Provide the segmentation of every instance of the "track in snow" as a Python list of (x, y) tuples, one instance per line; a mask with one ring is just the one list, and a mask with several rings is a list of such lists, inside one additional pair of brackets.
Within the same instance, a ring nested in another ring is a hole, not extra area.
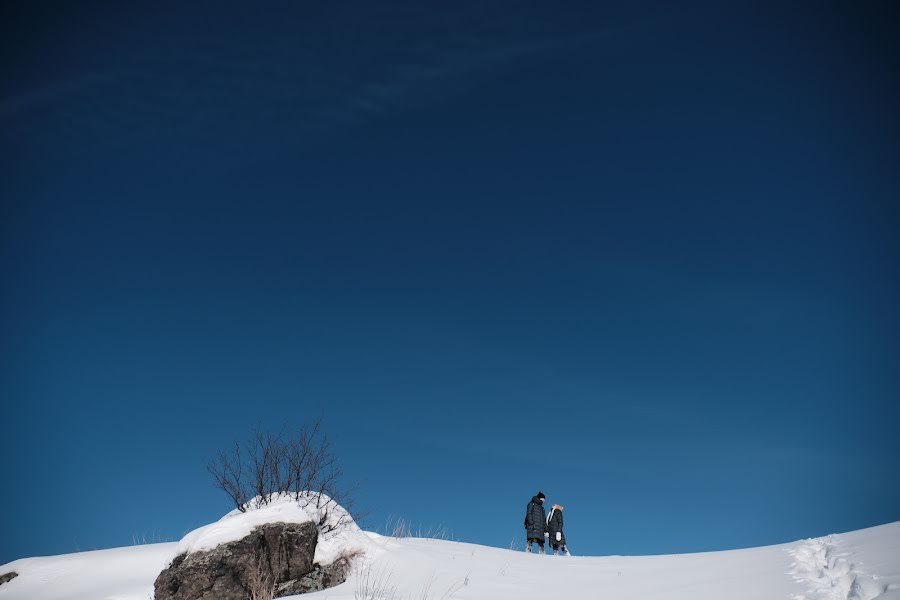
[(793, 600), (876, 600), (887, 590), (887, 586), (877, 582), (875, 577), (865, 574), (851, 558), (852, 554), (841, 550), (839, 540), (833, 535), (810, 539), (788, 551), (794, 558), (792, 573), (795, 580), (804, 584), (809, 588), (808, 592), (794, 595)]

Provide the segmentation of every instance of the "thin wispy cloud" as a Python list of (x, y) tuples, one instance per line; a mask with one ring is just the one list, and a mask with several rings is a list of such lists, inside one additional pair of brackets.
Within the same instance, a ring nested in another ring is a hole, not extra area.
[(73, 74), (67, 79), (19, 91), (0, 101), (0, 117), (19, 129), (19, 138), (28, 138), (36, 121), (22, 117), (38, 115), (50, 119), (58, 135), (126, 136), (155, 137), (174, 130), (201, 138), (223, 136), (223, 122), (256, 133), (270, 130), (276, 122), (282, 130), (321, 134), (334, 127), (350, 126), (399, 112), (426, 100), (429, 93), (445, 91), (453, 93), (471, 84), (471, 76), (528, 56), (597, 40), (605, 32), (562, 36), (532, 36), (527, 39), (505, 38), (480, 27), (460, 28), (399, 44), (375, 39), (371, 54), (350, 53), (331, 38), (299, 34), (268, 39), (252, 52), (237, 52), (229, 47), (192, 39), (172, 44), (169, 51), (143, 48), (88, 74)]
[(599, 40), (610, 32), (605, 31), (587, 34), (526, 41), (518, 43), (492, 44), (490, 40), (469, 38), (460, 43), (461, 49), (436, 51), (421, 63), (391, 65), (385, 68), (383, 78), (373, 81), (363, 82), (354, 92), (342, 98), (338, 98), (333, 106), (325, 107), (317, 112), (324, 117), (342, 122), (354, 122), (370, 117), (401, 109), (414, 102), (417, 92), (444, 81), (455, 80), (462, 85), (467, 77), (478, 72), (491, 70), (527, 56), (572, 47)]

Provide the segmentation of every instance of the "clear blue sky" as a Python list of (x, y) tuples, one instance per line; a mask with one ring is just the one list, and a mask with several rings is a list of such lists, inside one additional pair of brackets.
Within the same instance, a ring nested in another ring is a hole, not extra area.
[(258, 423), (272, 428), (323, 415), (350, 480), (362, 482), (357, 501), (377, 528), (392, 514), (426, 525), (444, 524), (461, 540), (505, 547), (523, 537), (524, 504), (539, 489), (566, 507), (567, 536), (575, 554), (684, 552), (768, 544), (900, 520), (900, 315), (900, 91), (896, 9), (888, 2), (826, 3), (568, 3), (284, 3), (267, 6), (106, 3), (4, 5), (0, 89), (0, 374), (2, 474), (0, 560), (130, 544), (133, 535), (172, 540), (228, 511), (227, 499), (214, 490), (203, 465), (220, 449)]

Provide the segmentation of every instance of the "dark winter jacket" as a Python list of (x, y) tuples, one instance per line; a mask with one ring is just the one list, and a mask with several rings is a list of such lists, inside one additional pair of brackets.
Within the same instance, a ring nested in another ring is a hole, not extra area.
[[(549, 540), (552, 545), (565, 545), (565, 537), (563, 531), (563, 520), (562, 507), (558, 505), (554, 505), (547, 520), (547, 530), (549, 534)], [(555, 536), (558, 531), (561, 535), (561, 540), (557, 541)]]
[(547, 530), (546, 513), (542, 503), (538, 497), (534, 496), (527, 506), (524, 524), (526, 529), (526, 534), (528, 539), (540, 539), (543, 543), (544, 534)]

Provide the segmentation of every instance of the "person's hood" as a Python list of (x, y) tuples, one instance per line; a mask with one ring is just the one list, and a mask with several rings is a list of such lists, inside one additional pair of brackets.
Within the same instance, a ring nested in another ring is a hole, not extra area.
[(556, 504), (555, 504), (551, 507), (554, 509), (561, 511), (563, 510), (563, 506)]
[(536, 495), (532, 497), (532, 502), (540, 504), (541, 502), (541, 498), (540, 498)]

